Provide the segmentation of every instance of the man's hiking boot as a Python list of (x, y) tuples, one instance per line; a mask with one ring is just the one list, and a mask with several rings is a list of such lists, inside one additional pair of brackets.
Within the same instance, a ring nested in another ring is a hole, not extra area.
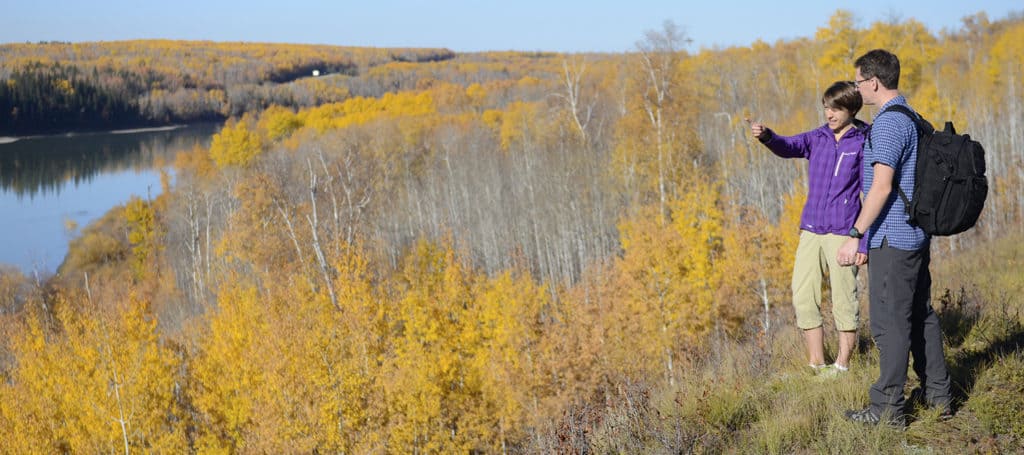
[(844, 416), (847, 420), (874, 426), (883, 424), (897, 428), (904, 428), (906, 425), (905, 417), (901, 415), (895, 418), (883, 418), (876, 413), (869, 407), (859, 410), (849, 410), (845, 411)]

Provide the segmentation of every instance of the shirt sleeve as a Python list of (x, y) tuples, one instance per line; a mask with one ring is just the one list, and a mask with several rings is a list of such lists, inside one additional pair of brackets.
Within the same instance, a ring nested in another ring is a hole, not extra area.
[(898, 170), (904, 151), (908, 149), (909, 140), (907, 132), (909, 127), (912, 136), (914, 125), (909, 118), (899, 113), (888, 112), (877, 117), (871, 129), (870, 136), (872, 153), (868, 158), (872, 167), (877, 162)]
[(785, 136), (779, 135), (770, 130), (770, 134), (762, 143), (772, 151), (776, 155), (783, 158), (809, 158), (811, 152), (810, 135), (813, 131), (804, 132), (794, 136)]

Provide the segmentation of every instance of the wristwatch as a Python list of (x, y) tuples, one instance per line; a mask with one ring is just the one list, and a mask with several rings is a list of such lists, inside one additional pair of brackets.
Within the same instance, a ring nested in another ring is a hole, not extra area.
[(856, 239), (860, 239), (863, 237), (863, 233), (862, 233), (854, 226), (849, 229), (848, 236), (849, 236)]

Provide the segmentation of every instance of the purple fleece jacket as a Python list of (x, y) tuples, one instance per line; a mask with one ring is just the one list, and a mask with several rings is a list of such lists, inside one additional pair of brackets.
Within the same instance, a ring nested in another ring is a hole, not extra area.
[[(800, 229), (819, 234), (848, 235), (861, 209), (860, 195), (862, 182), (861, 175), (864, 143), (870, 126), (856, 119), (853, 126), (837, 142), (833, 132), (826, 124), (816, 129), (792, 136), (780, 136), (769, 129), (761, 142), (775, 154), (784, 158), (805, 158), (809, 160), (808, 178), (809, 182), (808, 198), (802, 213)], [(860, 252), (867, 253), (866, 242), (861, 239)]]

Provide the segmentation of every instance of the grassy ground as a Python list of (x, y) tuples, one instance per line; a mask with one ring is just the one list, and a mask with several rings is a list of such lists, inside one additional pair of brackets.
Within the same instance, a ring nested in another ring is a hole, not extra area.
[[(816, 377), (806, 365), (801, 339), (794, 328), (782, 328), (766, 350), (747, 343), (722, 341), (680, 381), (674, 385), (626, 383), (600, 406), (587, 405), (566, 416), (558, 446), (566, 451), (582, 453), (956, 453), (1024, 453), (1024, 298), (1024, 239), (1019, 235), (933, 261), (933, 303), (943, 323), (949, 369), (954, 381), (957, 414), (946, 422), (938, 418), (938, 411), (911, 404), (906, 428), (872, 427), (844, 421), (842, 410), (863, 408), (868, 402), (867, 391), (878, 375), (878, 354), (866, 329), (861, 331), (861, 350), (855, 355), (848, 373), (832, 378)], [(911, 370), (906, 392), (919, 385)], [(827, 342), (836, 345), (834, 335)]]

